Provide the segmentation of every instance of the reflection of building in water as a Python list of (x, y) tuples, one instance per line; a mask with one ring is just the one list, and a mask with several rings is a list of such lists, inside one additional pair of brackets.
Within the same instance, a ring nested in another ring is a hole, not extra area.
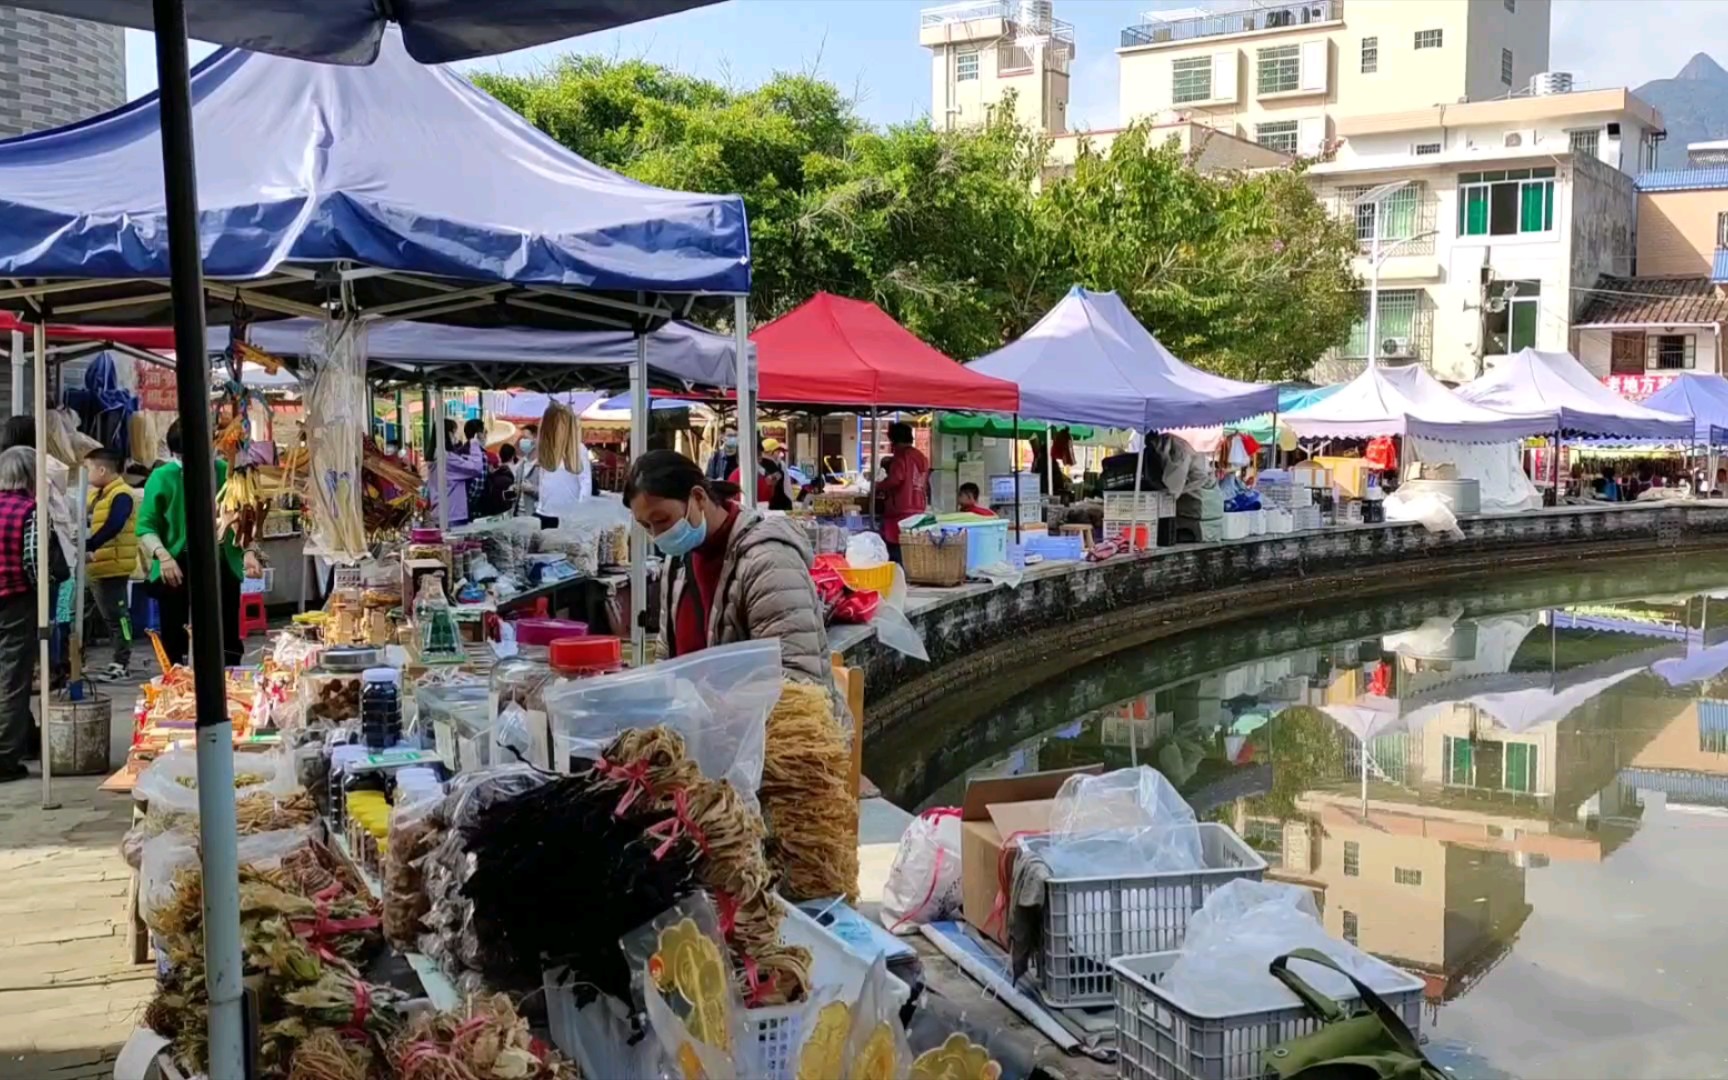
[(1503, 953), (1531, 910), (1525, 899), (1525, 858), (1509, 850), (1504, 827), (1488, 823), (1486, 815), (1421, 807), (1371, 808), (1367, 823), (1347, 796), (1312, 792), (1296, 801), (1303, 818), (1284, 823), (1281, 866), (1274, 876), (1315, 889), (1328, 931), (1396, 964), (1429, 975), (1431, 996), (1452, 996)]
[(1728, 807), (1728, 702), (1711, 698), (1689, 702), (1636, 754), (1618, 776), (1622, 784), (1632, 788), (1661, 791), (1672, 806)]

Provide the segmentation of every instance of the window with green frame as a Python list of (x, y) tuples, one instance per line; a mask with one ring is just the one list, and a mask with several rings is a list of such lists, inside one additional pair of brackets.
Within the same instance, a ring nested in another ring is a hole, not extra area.
[(1549, 232), (1553, 229), (1555, 168), (1547, 167), (1461, 174), (1458, 183), (1458, 232), (1459, 236), (1512, 235)]
[(1504, 763), (1502, 785), (1505, 790), (1530, 795), (1536, 791), (1538, 780), (1538, 747), (1522, 743), (1507, 743), (1502, 746)]
[(1445, 773), (1443, 783), (1454, 785), (1473, 786), (1475, 778), (1474, 747), (1469, 739), (1451, 736), (1446, 736), (1445, 741)]

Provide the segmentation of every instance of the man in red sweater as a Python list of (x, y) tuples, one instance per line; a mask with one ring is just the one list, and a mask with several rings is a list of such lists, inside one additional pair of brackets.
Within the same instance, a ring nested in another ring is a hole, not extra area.
[(969, 482), (960, 485), (958, 489), (958, 511), (988, 518), (994, 518), (998, 516), (994, 511), (981, 505), (978, 501), (981, 496), (981, 491), (976, 484)]
[(897, 421), (888, 426), (892, 457), (886, 468), (886, 476), (876, 487), (883, 500), (884, 510), (883, 536), (892, 560), (897, 563), (901, 562), (899, 521), (920, 513), (928, 508), (928, 486), (930, 467), (927, 457), (914, 446), (911, 425)]

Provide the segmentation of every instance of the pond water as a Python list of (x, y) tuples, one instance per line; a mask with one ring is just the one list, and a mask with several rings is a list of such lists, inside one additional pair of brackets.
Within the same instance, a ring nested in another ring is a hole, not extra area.
[(1328, 931), (1425, 978), (1424, 1032), (1433, 1058), (1463, 1077), (1695, 1077), (1728, 1075), (1728, 1032), (1718, 1020), (1728, 991), (1728, 559), (1686, 556), (1479, 580), (1422, 595), (1360, 603), (1343, 596), (1280, 616), (1136, 644), (1035, 686), (1004, 684), (956, 695), (869, 748), (865, 769), (889, 798), (906, 807), (958, 804), (967, 779), (1089, 764), (1153, 764), (1175, 782), (1202, 818), (1230, 823), (1273, 866), (1272, 876), (1313, 888)]

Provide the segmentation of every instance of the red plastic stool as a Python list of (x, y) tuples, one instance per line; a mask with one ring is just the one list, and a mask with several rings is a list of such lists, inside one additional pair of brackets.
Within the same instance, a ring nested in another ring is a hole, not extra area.
[(239, 630), (240, 637), (244, 640), (252, 631), (266, 632), (269, 627), (263, 593), (242, 593), (240, 597)]

